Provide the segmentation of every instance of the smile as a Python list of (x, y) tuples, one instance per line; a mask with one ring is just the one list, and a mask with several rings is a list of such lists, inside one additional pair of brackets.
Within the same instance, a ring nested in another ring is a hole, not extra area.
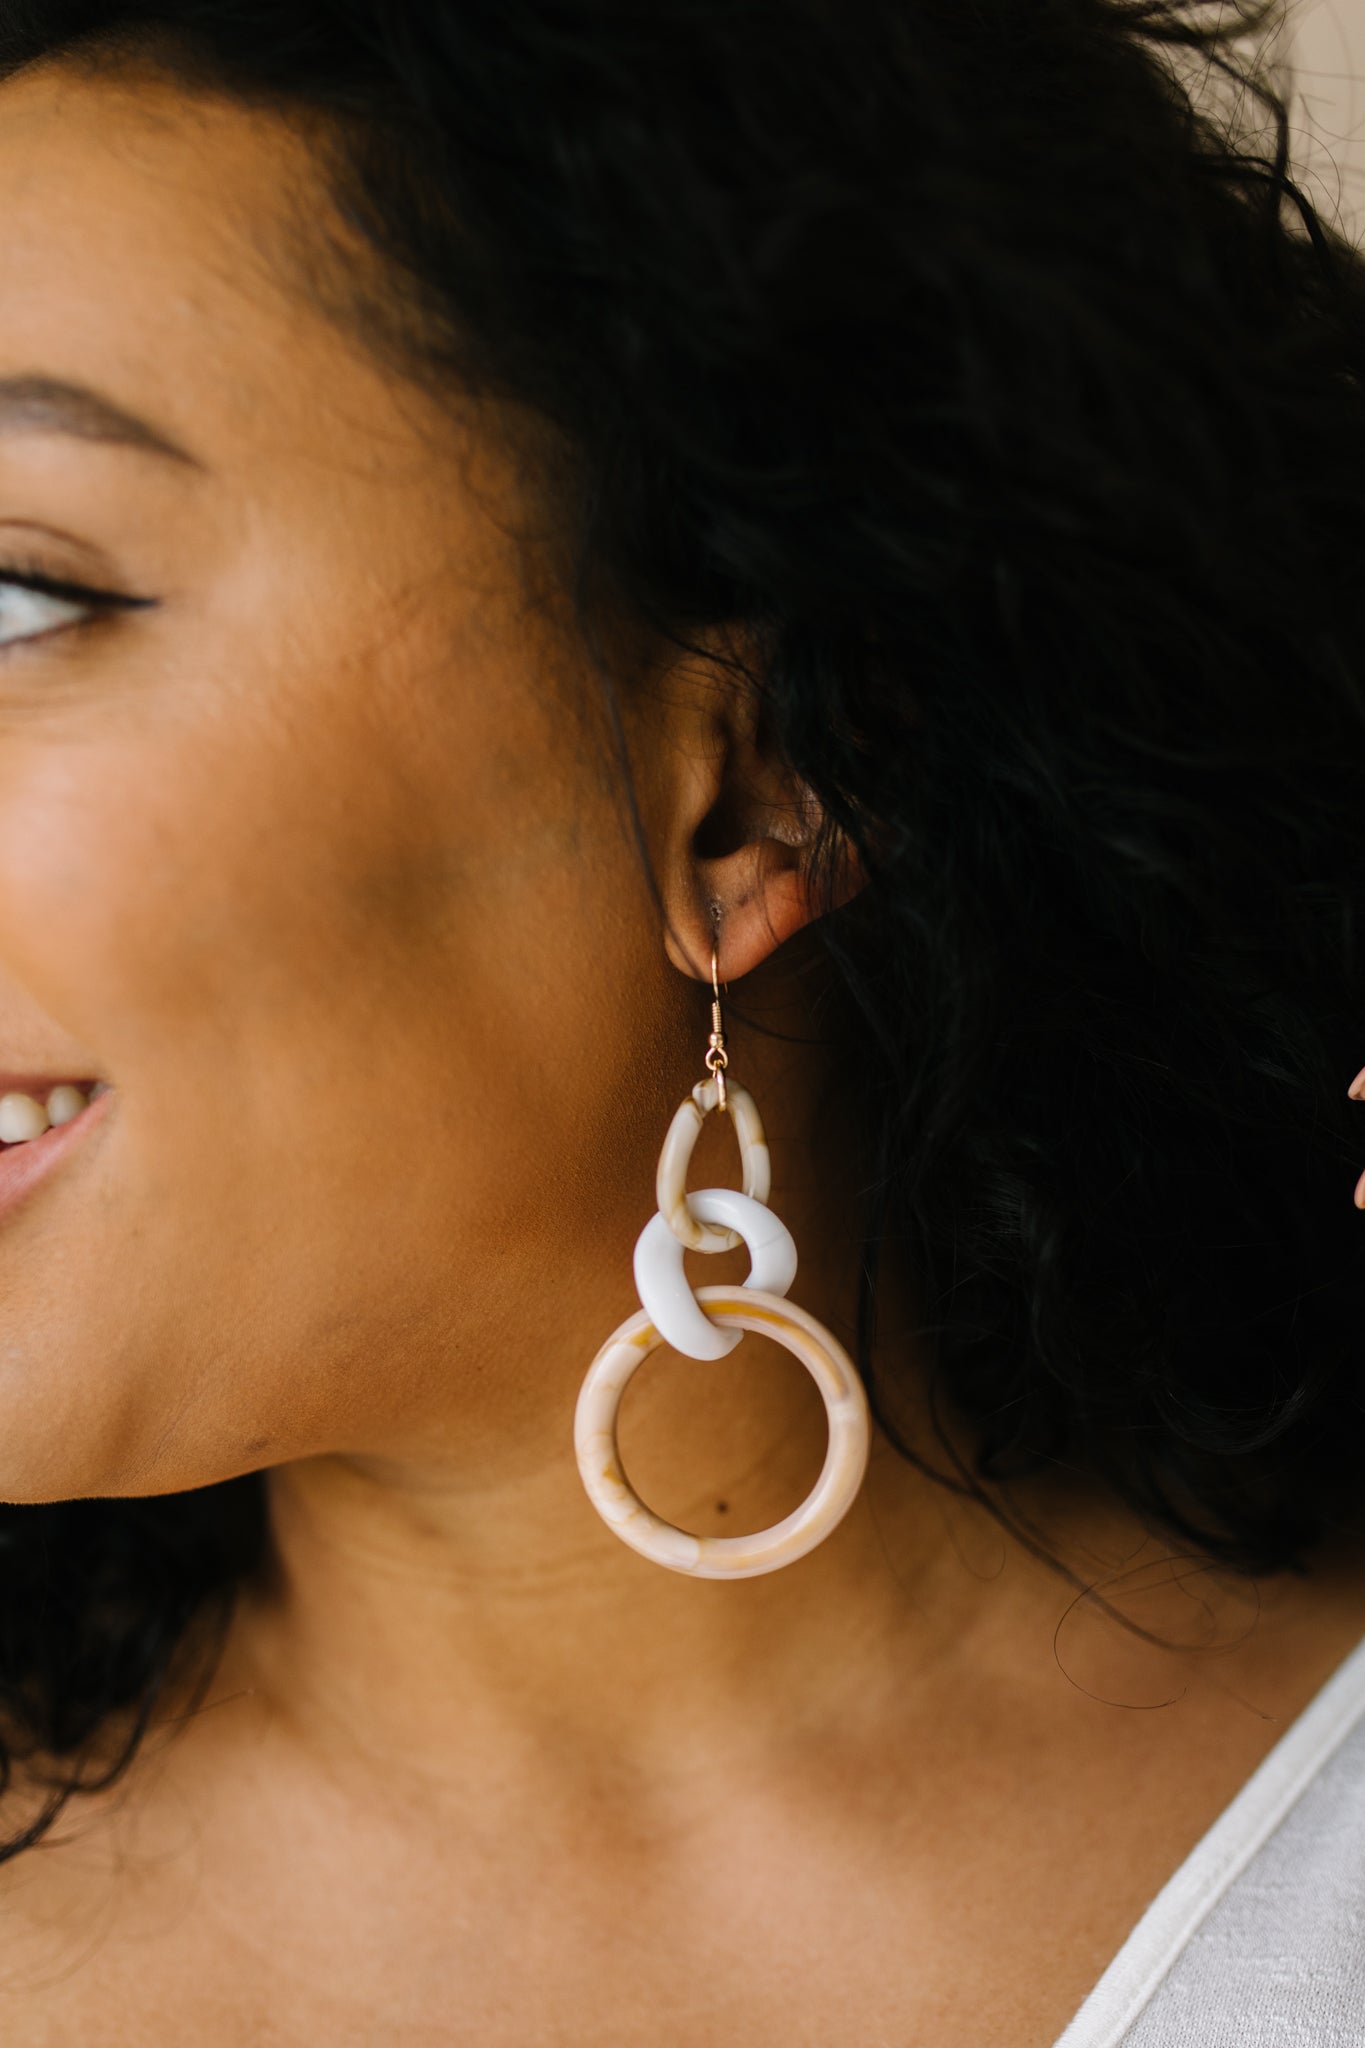
[[(82, 1136), (103, 1119), (114, 1092), (107, 1083), (99, 1082), (86, 1087), (56, 1082), (44, 1094), (13, 1090), (0, 1095), (0, 1220), (9, 1215), (40, 1182), (48, 1177), (80, 1144)], [(32, 1135), (19, 1136), (21, 1130), (30, 1130)]]

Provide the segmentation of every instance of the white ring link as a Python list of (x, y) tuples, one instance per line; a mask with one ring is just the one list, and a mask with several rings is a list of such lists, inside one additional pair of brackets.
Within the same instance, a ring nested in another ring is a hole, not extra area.
[[(715, 1359), (730, 1353), (742, 1340), (743, 1329), (721, 1327), (703, 1312), (683, 1270), (685, 1248), (658, 1211), (639, 1235), (634, 1252), (634, 1272), (639, 1299), (662, 1340), (684, 1355), (700, 1359)], [(748, 1246), (752, 1263), (742, 1286), (785, 1296), (797, 1271), (796, 1245), (786, 1225), (765, 1205), (732, 1188), (694, 1190), (689, 1197), (693, 1212), (704, 1222), (728, 1224)]]
[[(696, 1084), (675, 1113), (661, 1149), (656, 1178), (657, 1207), (673, 1233), (688, 1249), (711, 1252), (733, 1249), (741, 1240), (733, 1229), (712, 1230), (693, 1213), (685, 1184), (688, 1164), (706, 1114), (717, 1107), (718, 1087), (714, 1075)], [(763, 1126), (754, 1098), (744, 1086), (727, 1078), (727, 1102), (740, 1147), (743, 1193), (759, 1203), (766, 1203), (771, 1187), (770, 1157)]]

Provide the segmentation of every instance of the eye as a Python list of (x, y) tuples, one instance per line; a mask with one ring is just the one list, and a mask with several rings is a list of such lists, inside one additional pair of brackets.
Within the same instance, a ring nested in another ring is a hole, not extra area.
[(86, 616), (80, 601), (55, 597), (0, 576), (0, 647), (34, 638)]
[(123, 608), (135, 608), (154, 601), (132, 597), (124, 593), (86, 587), (49, 576), (26, 565), (0, 563), (0, 657), (15, 646), (45, 638), (60, 631), (92, 623), (100, 614)]

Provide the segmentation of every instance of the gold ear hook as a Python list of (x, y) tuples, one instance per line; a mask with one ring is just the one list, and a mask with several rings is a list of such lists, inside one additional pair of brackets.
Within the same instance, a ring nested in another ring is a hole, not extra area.
[(726, 1050), (718, 978), (718, 958), (716, 945), (713, 940), (711, 968), (713, 988), (712, 1025), (705, 1061), (708, 1070), (717, 1080), (717, 1110), (728, 1114), (725, 1071), (728, 1065), (728, 1054)]

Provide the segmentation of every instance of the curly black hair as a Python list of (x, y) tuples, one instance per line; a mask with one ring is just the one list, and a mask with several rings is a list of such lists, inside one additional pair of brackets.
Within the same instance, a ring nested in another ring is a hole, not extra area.
[[(685, 648), (708, 628), (744, 626), (774, 743), (824, 807), (811, 864), (827, 911), (815, 927), (843, 1003), (868, 1119), (858, 1356), (878, 1421), (908, 1459), (990, 1505), (1012, 1478), (1059, 1463), (1090, 1476), (1154, 1530), (1237, 1574), (1303, 1573), (1320, 1544), (1360, 1530), (1365, 1223), (1350, 1198), (1364, 1138), (1344, 1091), (1365, 1055), (1365, 974), (1355, 928), (1365, 886), (1365, 264), (1292, 175), (1286, 77), (1266, 57), (1278, 0), (1211, 9), (1183, 0), (0, 0), (0, 78), (34, 61), (154, 66), (188, 93), (221, 94), (306, 126), (336, 203), (316, 288), (415, 379), (496, 400), (545, 428), (544, 480), (578, 622), (593, 649), (608, 619), (640, 621)], [(263, 1489), (256, 1473), (186, 1495), (0, 1508), (0, 1756), (48, 1760), (52, 1797), (3, 1854), (35, 1841), (98, 1754), (102, 1783), (126, 1765), (180, 1665), (208, 1670), (236, 1588), (265, 1556)], [(969, 1425), (972, 1459), (912, 1444), (904, 1382), (872, 1360), (879, 1262), (893, 1255), (913, 1277), (937, 1414)], [(867, 887), (836, 908), (829, 887), (839, 833), (863, 855)], [(620, 741), (616, 678), (599, 664)]]

